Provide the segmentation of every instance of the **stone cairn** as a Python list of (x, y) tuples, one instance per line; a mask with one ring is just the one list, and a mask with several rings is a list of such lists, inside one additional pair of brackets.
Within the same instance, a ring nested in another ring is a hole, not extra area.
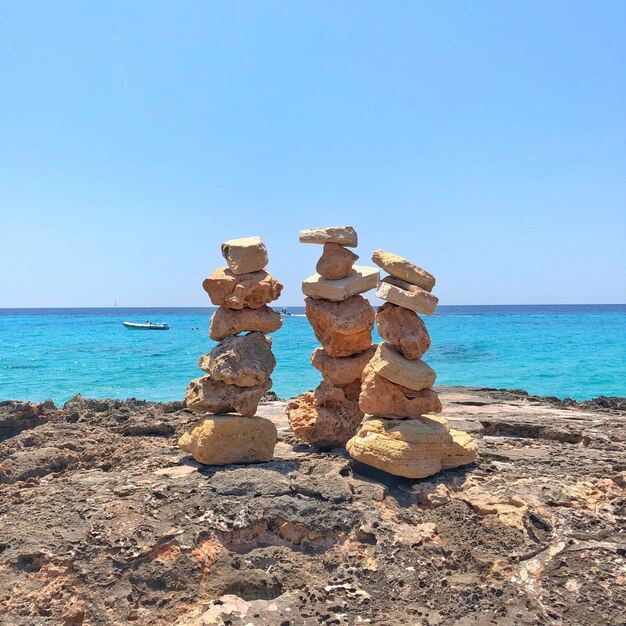
[(474, 462), (477, 452), (476, 444), (467, 433), (449, 428), (447, 420), (432, 414), (441, 412), (442, 408), (438, 395), (432, 388), (437, 374), (421, 358), (430, 346), (431, 340), (425, 325), (417, 313), (432, 316), (439, 300), (431, 292), (436, 280), (431, 274), (397, 255), (376, 249), (372, 257), (373, 262), (390, 274), (379, 283), (376, 296), (386, 301), (376, 312), (377, 329), (384, 342), (378, 345), (374, 354), (364, 368), (359, 407), (366, 416), (356, 435), (347, 442), (346, 446), (349, 453), (355, 460), (392, 474), (412, 478), (423, 478), (444, 469), (452, 468)]
[(377, 287), (380, 272), (375, 268), (353, 265), (359, 257), (349, 249), (357, 246), (357, 232), (349, 226), (304, 230), (300, 232), (300, 243), (323, 245), (323, 253), (316, 266), (317, 273), (306, 279), (301, 286), (305, 297), (305, 313), (321, 346), (313, 351), (311, 362), (322, 374), (323, 380), (314, 391), (304, 393), (291, 401), (286, 409), (290, 425), (296, 436), (305, 443), (320, 447), (343, 446), (355, 433), (364, 416), (358, 405), (363, 369), (373, 356), (372, 338), (375, 316), (372, 305), (360, 294)]
[[(217, 268), (203, 283), (203, 288), (218, 308), (212, 317), (209, 330), (210, 338), (220, 343), (199, 359), (199, 366), (207, 374), (189, 383), (185, 398), (187, 406), (194, 413), (207, 414), (188, 429), (179, 440), (179, 446), (201, 463), (211, 465), (268, 461), (272, 459), (277, 439), (277, 429), (270, 420), (255, 416), (260, 399), (272, 386), (271, 374), (276, 364), (271, 348), (271, 340), (265, 335), (279, 329), (282, 324), (281, 315), (266, 305), (279, 297), (283, 286), (264, 269), (268, 263), (267, 248), (258, 236), (226, 241), (222, 246), (222, 252), (229, 268)], [(236, 412), (240, 415), (224, 415)]]

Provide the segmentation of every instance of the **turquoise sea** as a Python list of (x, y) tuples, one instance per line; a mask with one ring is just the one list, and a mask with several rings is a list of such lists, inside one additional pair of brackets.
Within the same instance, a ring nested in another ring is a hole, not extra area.
[[(144, 309), (0, 309), (0, 398), (39, 401), (49, 398), (60, 404), (78, 392), (88, 397), (136, 398), (163, 401), (182, 399), (189, 380), (202, 375), (196, 360), (214, 345), (207, 333), (212, 308)], [(425, 359), (438, 373), (437, 384), (444, 384), (524, 389), (533, 394), (586, 399), (600, 395), (626, 396), (626, 305), (560, 305), (556, 306), (440, 306), (435, 317), (426, 319), (433, 343)], [(290, 308), (282, 329), (271, 336), (278, 365), (273, 375), (274, 389), (280, 397), (290, 397), (315, 386), (321, 378), (309, 363), (310, 353), (318, 344), (301, 308)], [(168, 321), (170, 331), (130, 331), (122, 326), (122, 321), (149, 321)]]

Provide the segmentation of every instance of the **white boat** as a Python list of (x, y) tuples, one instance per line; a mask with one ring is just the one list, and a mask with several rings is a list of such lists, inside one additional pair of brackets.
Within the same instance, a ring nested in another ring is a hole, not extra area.
[(128, 322), (126, 321), (122, 323), (126, 328), (131, 329), (159, 330), (168, 330), (170, 326), (166, 323), (154, 323), (150, 322), (142, 323)]

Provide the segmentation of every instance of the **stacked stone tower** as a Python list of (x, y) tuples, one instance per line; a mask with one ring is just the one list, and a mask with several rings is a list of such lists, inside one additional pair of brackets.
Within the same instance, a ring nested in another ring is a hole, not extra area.
[(316, 266), (317, 273), (306, 279), (302, 285), (305, 301), (305, 313), (322, 347), (314, 350), (310, 362), (322, 373), (323, 381), (313, 392), (306, 392), (291, 401), (286, 410), (291, 427), (298, 438), (306, 443), (321, 447), (343, 446), (356, 431), (363, 417), (358, 405), (363, 368), (373, 355), (372, 337), (375, 315), (370, 303), (360, 294), (377, 287), (380, 272), (374, 268), (353, 265), (359, 257), (349, 249), (357, 246), (357, 232), (349, 226), (303, 230), (300, 234), (300, 243), (324, 245), (323, 253)]
[(359, 407), (367, 416), (357, 433), (346, 445), (349, 453), (356, 460), (393, 474), (411, 478), (422, 478), (436, 473), (442, 469), (452, 468), (473, 462), (476, 457), (476, 444), (468, 434), (449, 428), (447, 420), (432, 414), (441, 412), (442, 407), (437, 394), (432, 388), (437, 374), (421, 358), (430, 346), (431, 340), (425, 325), (417, 313), (433, 315), (439, 299), (431, 293), (436, 281), (431, 274), (397, 255), (376, 249), (372, 257), (372, 261), (390, 274), (380, 282), (376, 295), (387, 302), (377, 310), (376, 318), (379, 335), (384, 339), (363, 371), (362, 388), (359, 399)]
[(220, 343), (199, 359), (199, 366), (207, 374), (190, 382), (185, 397), (187, 407), (196, 413), (209, 414), (198, 421), (180, 437), (179, 446), (201, 463), (208, 464), (246, 463), (272, 460), (278, 432), (270, 420), (255, 416), (260, 399), (272, 386), (271, 374), (276, 364), (271, 348), (271, 340), (265, 335), (277, 330), (282, 324), (280, 315), (266, 305), (279, 297), (283, 285), (263, 269), (268, 265), (267, 248), (258, 236), (226, 241), (222, 246), (222, 253), (227, 262), (228, 268), (217, 268), (202, 284), (217, 310), (212, 317), (209, 332), (210, 338)]

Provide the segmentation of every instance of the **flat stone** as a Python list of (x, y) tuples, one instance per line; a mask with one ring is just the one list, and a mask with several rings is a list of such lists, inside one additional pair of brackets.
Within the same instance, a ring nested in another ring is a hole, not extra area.
[(419, 358), (430, 348), (431, 341), (428, 331), (423, 321), (415, 312), (391, 303), (386, 303), (377, 310), (376, 319), (379, 335), (385, 340), (399, 350), (406, 359), (413, 360)]
[(215, 341), (221, 341), (229, 336), (236, 335), (241, 332), (246, 331), (257, 331), (266, 334), (274, 332), (282, 326), (282, 320), (280, 314), (268, 306), (264, 305), (255, 309), (245, 308), (236, 310), (225, 306), (220, 306), (212, 316), (209, 329), (209, 337)]
[(438, 303), (438, 298), (423, 289), (417, 288), (420, 291), (408, 291), (383, 281), (379, 285), (376, 296), (384, 300), (413, 311), (427, 315), (432, 316)]
[(372, 254), (372, 261), (392, 276), (408, 282), (430, 292), (434, 286), (436, 281), (433, 275), (402, 257), (398, 255), (378, 249)]
[(328, 280), (316, 273), (305, 280), (302, 284), (302, 291), (306, 296), (317, 299), (324, 299), (338, 302), (345, 300), (350, 297), (376, 288), (379, 282), (379, 271), (375, 268), (363, 266), (355, 266), (351, 271), (348, 276), (337, 280)]
[(220, 414), (236, 412), (245, 417), (251, 417), (255, 415), (259, 403), (263, 395), (271, 388), (272, 382), (269, 377), (264, 383), (255, 386), (245, 387), (230, 385), (222, 381), (215, 380), (208, 375), (191, 381), (186, 389), (185, 400), (188, 409), (197, 413), (207, 413)]
[(316, 337), (330, 357), (345, 357), (362, 352), (370, 347), (372, 342), (372, 331), (374, 324), (374, 310), (366, 299), (358, 295), (339, 302), (334, 302), (326, 300), (318, 300), (310, 298), (305, 298), (305, 312), (314, 332)]
[(319, 244), (334, 243), (350, 247), (356, 247), (358, 242), (357, 234), (352, 226), (339, 226), (335, 227), (331, 227), (317, 228), (301, 230), (299, 236), (299, 242), (304, 243)]
[(211, 275), (203, 281), (203, 287), (209, 296), (213, 304), (217, 306), (226, 306), (233, 309), (251, 308), (256, 309), (277, 299), (281, 293), (283, 285), (267, 272), (263, 270), (245, 274), (234, 274), (229, 268), (216, 268)]
[(311, 365), (318, 369), (322, 375), (323, 379), (333, 385), (346, 385), (354, 381), (360, 381), (364, 368), (375, 353), (376, 346), (372, 346), (365, 351), (350, 356), (333, 358), (322, 348), (317, 348), (313, 351), (311, 359)]
[(383, 417), (392, 417), (413, 419), (429, 413), (440, 413), (443, 408), (436, 392), (428, 388), (416, 391), (389, 381), (375, 372), (371, 365), (367, 363), (363, 372), (361, 390), (359, 398), (359, 407), (363, 413)]
[(477, 458), (477, 447), (475, 441), (466, 433), (450, 429), (445, 419), (433, 416), (423, 416), (417, 419), (405, 420), (384, 419), (373, 417), (367, 417), (354, 437), (347, 442), (346, 447), (349, 453), (355, 460), (392, 474), (414, 479), (426, 477), (435, 474), (443, 469), (449, 469), (472, 463)]
[(267, 250), (266, 246), (258, 236), (230, 240), (223, 243), (221, 248), (222, 254), (227, 262), (230, 270), (237, 275), (259, 271), (264, 269), (269, 262)]
[(276, 361), (271, 350), (271, 341), (259, 332), (251, 332), (247, 334), (228, 337), (206, 354), (201, 357), (199, 361), (200, 368), (209, 374), (212, 379), (222, 381), (228, 384), (244, 387), (252, 387), (264, 383), (270, 376), (276, 365)]
[(359, 256), (350, 250), (343, 246), (335, 243), (325, 243), (323, 252), (316, 266), (317, 273), (325, 279), (332, 280), (337, 280), (348, 276)]
[(370, 363), (375, 372), (390, 381), (407, 388), (417, 391), (427, 388), (431, 388), (436, 378), (436, 372), (421, 359), (409, 360), (404, 357), (388, 343), (380, 343)]
[(259, 417), (245, 417), (227, 415), (204, 417), (196, 422), (181, 435), (178, 444), (182, 450), (192, 455), (195, 460), (206, 465), (222, 465), (234, 463), (245, 463), (266, 462), (272, 460), (274, 450), (277, 440), (277, 429), (270, 420)]

